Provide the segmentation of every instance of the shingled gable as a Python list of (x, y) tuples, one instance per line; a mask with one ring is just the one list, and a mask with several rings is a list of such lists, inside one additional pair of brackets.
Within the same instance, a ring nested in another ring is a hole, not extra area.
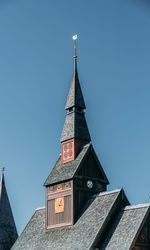
[[(140, 237), (140, 233), (142, 230), (144, 224), (149, 218), (149, 223), (148, 228), (145, 228), (143, 234), (141, 235), (142, 243), (144, 243), (143, 246), (145, 245), (145, 248), (140, 247), (142, 248), (137, 249), (150, 249), (150, 237), (149, 239), (150, 231), (150, 203), (148, 204), (144, 204), (133, 206), (128, 206), (122, 209), (116, 218), (114, 223), (107, 236), (104, 243), (101, 247), (100, 249), (103, 250), (107, 249), (108, 250), (112, 250), (117, 249), (121, 250), (130, 249), (134, 249), (134, 245), (135, 245), (138, 246), (138, 241), (136, 245), (136, 242), (139, 235)], [(147, 232), (146, 234), (144, 233)]]
[(2, 172), (2, 178), (0, 186), (0, 249), (3, 250), (9, 250), (16, 240), (18, 236), (14, 220), (10, 204), (6, 189), (4, 177), (4, 175)]
[(109, 184), (109, 182), (105, 174), (97, 157), (92, 145), (90, 144), (88, 144), (84, 146), (81, 151), (78, 155), (74, 161), (69, 162), (62, 164), (61, 161), (61, 157), (59, 157), (57, 161), (50, 174), (46, 180), (44, 184), (44, 186), (47, 186), (52, 184), (57, 183), (68, 180), (72, 179), (77, 176), (78, 172), (82, 166), (86, 159), (89, 155), (91, 153), (95, 160), (98, 168), (99, 168), (99, 173), (101, 176), (101, 181), (104, 183)]
[(53, 249), (64, 250), (74, 250), (81, 249), (83, 250), (92, 249), (98, 237), (99, 241), (105, 232), (106, 226), (108, 226), (110, 221), (113, 217), (116, 207), (125, 204), (129, 204), (122, 190), (117, 190), (109, 192), (104, 192), (98, 195), (95, 195), (89, 199), (80, 214), (78, 221), (74, 225), (55, 229), (45, 230), (45, 209), (38, 209), (33, 216), (26, 227), (21, 235), (12, 248), (12, 250), (49, 250)]

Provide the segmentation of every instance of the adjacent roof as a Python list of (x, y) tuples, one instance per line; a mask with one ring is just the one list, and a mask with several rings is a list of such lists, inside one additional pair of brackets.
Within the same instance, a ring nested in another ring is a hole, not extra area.
[(16, 240), (18, 236), (14, 220), (10, 205), (6, 189), (5, 185), (4, 174), (2, 174), (2, 178), (0, 186), (0, 249), (7, 250), (9, 250)]
[(97, 236), (101, 234), (101, 231), (105, 224), (109, 219), (112, 209), (120, 196), (120, 200), (122, 196), (122, 190), (116, 190), (112, 192), (105, 192), (95, 197), (91, 197), (82, 211), (78, 220), (73, 226), (69, 226), (55, 229), (51, 229), (46, 232), (45, 225), (45, 209), (37, 210), (29, 222), (21, 235), (16, 242), (12, 248), (12, 250), (35, 250), (56, 249), (62, 250), (60, 249), (71, 250), (69, 249), (75, 250), (80, 249), (85, 250), (90, 249)]
[(87, 141), (88, 142), (92, 141), (91, 140), (89, 132), (86, 121), (85, 116), (83, 112), (72, 112), (68, 114), (67, 113), (64, 126), (61, 137), (61, 142), (74, 138)]
[[(56, 163), (46, 180), (44, 184), (45, 186), (49, 185), (63, 181), (65, 181), (73, 178), (79, 168), (83, 163), (90, 150), (92, 150), (96, 158), (96, 155), (93, 148), (91, 144), (88, 144), (84, 146), (78, 155), (75, 160), (62, 164), (61, 161), (61, 155), (58, 159)], [(98, 163), (98, 164), (104, 178), (105, 183), (107, 184), (109, 183), (107, 178), (99, 162)], [(97, 160), (98, 162), (98, 159)]]
[(143, 221), (145, 217), (150, 209), (150, 204), (144, 204), (142, 205), (132, 206), (128, 206), (119, 213), (104, 243), (100, 250), (102, 250), (106, 249), (109, 250), (120, 249), (118, 250), (130, 249), (134, 240)]
[(75, 61), (75, 67), (72, 81), (70, 89), (67, 100), (65, 109), (68, 109), (72, 107), (77, 107), (81, 109), (85, 109), (86, 108), (83, 97), (79, 81), (78, 76), (76, 62), (76, 58)]

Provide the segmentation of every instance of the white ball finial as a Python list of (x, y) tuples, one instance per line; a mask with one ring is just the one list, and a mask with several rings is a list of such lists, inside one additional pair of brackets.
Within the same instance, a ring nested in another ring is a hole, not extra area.
[(75, 35), (73, 35), (72, 38), (73, 40), (77, 40), (77, 34)]

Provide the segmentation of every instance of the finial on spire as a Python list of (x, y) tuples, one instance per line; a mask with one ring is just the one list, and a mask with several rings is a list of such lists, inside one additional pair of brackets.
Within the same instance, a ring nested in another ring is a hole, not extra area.
[(76, 51), (76, 46), (77, 34), (75, 36), (74, 34), (72, 38), (74, 41), (74, 54), (73, 58), (76, 59), (77, 58)]

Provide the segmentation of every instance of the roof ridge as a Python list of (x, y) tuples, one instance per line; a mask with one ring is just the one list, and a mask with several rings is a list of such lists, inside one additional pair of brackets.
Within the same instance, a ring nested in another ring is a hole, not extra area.
[(39, 207), (34, 210), (36, 211), (41, 210), (46, 208), (44, 207), (46, 206), (41, 206), (43, 207)]
[(123, 209), (124, 211), (129, 210), (137, 209), (146, 207), (150, 207), (150, 203), (142, 203), (144, 204), (139, 204), (135, 205), (127, 206), (124, 208)]
[(89, 145), (93, 145), (91, 144), (93, 143), (89, 142), (86, 144), (82, 146), (84, 147), (81, 147), (81, 149), (89, 146)]
[(91, 196), (91, 198), (102, 196), (107, 195), (114, 193), (120, 192), (122, 189), (116, 189), (114, 190), (113, 190), (101, 192), (98, 194), (94, 194), (96, 195)]
[[(98, 195), (99, 197), (102, 196), (109, 194), (116, 194), (114, 200), (112, 204), (110, 205), (109, 210), (107, 213), (106, 215), (105, 213), (105, 221), (103, 221), (103, 222), (100, 229), (99, 230), (99, 231), (96, 236), (95, 239), (90, 247), (90, 250), (93, 246), (93, 243), (96, 242), (97, 238), (105, 232), (106, 232), (106, 224), (110, 222), (111, 215), (112, 217), (114, 214), (114, 206), (116, 206), (116, 204), (119, 204), (119, 200), (118, 200), (120, 196), (121, 201), (123, 197), (122, 197), (121, 193), (123, 193), (123, 189), (117, 189), (115, 190), (102, 192), (102, 195), (101, 193)], [(109, 199), (107, 196), (106, 201), (107, 199), (107, 198)], [(111, 201), (111, 196), (110, 198)], [(105, 198), (104, 199), (105, 201)]]

